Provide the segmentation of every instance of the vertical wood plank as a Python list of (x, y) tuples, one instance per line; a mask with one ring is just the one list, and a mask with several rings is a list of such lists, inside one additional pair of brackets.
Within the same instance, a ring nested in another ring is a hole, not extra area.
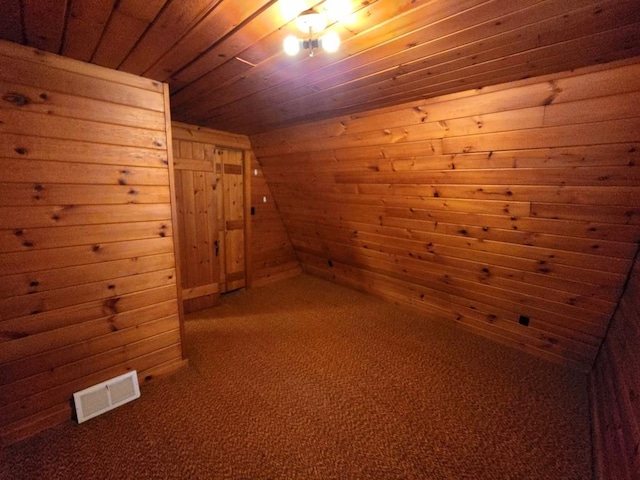
[(223, 165), (223, 179), (225, 199), (225, 242), (227, 277), (227, 290), (233, 290), (245, 286), (245, 264), (244, 199), (244, 168), (243, 151), (227, 150), (225, 154), (225, 161)]
[[(227, 276), (225, 241), (225, 201), (223, 172), (231, 151), (243, 152), (244, 213), (245, 277), (247, 284), (263, 285), (280, 279), (300, 274), (301, 270), (291, 242), (258, 162), (253, 154), (249, 139), (245, 136), (174, 122), (173, 126), (174, 144), (184, 141), (192, 142), (191, 152), (194, 157), (201, 158), (200, 146), (203, 146), (204, 161), (210, 161), (214, 167), (210, 175), (215, 182), (206, 182), (213, 185), (210, 201), (217, 206), (211, 212), (211, 225), (218, 224), (213, 234), (218, 246), (218, 258), (216, 276), (219, 280), (219, 288), (222, 293), (227, 290), (226, 280)], [(261, 202), (265, 195), (268, 199), (267, 203)]]
[(219, 228), (217, 237), (218, 243), (218, 248), (219, 280), (221, 291), (226, 292), (228, 288), (227, 282), (226, 241), (225, 243), (226, 229), (225, 215), (226, 207), (226, 198), (224, 188), (224, 176), (223, 174), (224, 166), (227, 156), (226, 151), (216, 149), (215, 154), (216, 195), (217, 205), (217, 224)]
[[(167, 155), (167, 164), (171, 202), (171, 213), (172, 229), (174, 233), (173, 238), (173, 247), (176, 283), (176, 295), (180, 333), (182, 339), (185, 339), (184, 320), (184, 312), (181, 289), (182, 281), (182, 265), (180, 261), (180, 239), (177, 233), (180, 226), (177, 211), (177, 194), (176, 175), (173, 166), (174, 165), (173, 156), (175, 152), (175, 147), (173, 142), (170, 101), (170, 93), (168, 85), (163, 84), (163, 93)], [(181, 342), (181, 356), (184, 361), (186, 358), (183, 344)]]
[(214, 146), (188, 138), (174, 140), (176, 155), (174, 168), (178, 182), (177, 194), (178, 198), (178, 216), (181, 227), (179, 233), (182, 245), (180, 257), (184, 274), (181, 285), (183, 296), (183, 305), (186, 313), (214, 306), (220, 291), (216, 252), (217, 231), (214, 168), (212, 151)]
[(253, 280), (253, 269), (246, 266), (253, 265), (252, 247), (252, 221), (251, 202), (252, 196), (251, 167), (255, 159), (252, 150), (243, 150), (243, 181), (244, 189), (243, 204), (244, 234), (245, 232), (244, 243), (245, 273), (245, 285), (251, 288)]

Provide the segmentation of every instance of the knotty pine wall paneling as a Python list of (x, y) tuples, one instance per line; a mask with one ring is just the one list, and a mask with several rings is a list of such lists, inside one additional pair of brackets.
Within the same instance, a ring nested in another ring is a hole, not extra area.
[(252, 208), (251, 219), (252, 229), (251, 254), (253, 269), (252, 285), (256, 286), (263, 285), (279, 280), (296, 276), (302, 273), (302, 268), (282, 219), (278, 206), (264, 175), (262, 167), (252, 151), (250, 173), (252, 186), (250, 203)]
[[(215, 153), (216, 148), (236, 150), (244, 152), (245, 216), (245, 241), (246, 282), (249, 287), (267, 284), (276, 280), (300, 274), (301, 268), (279, 214), (269, 188), (264, 179), (261, 168), (253, 153), (251, 144), (247, 136), (229, 133), (173, 121), (172, 127), (174, 146), (174, 151), (179, 152), (180, 145), (189, 144), (191, 149), (198, 145)], [(195, 168), (194, 164), (176, 153), (175, 164), (177, 170)], [(222, 189), (217, 189), (217, 205), (223, 205)], [(225, 258), (224, 242), (219, 242), (219, 256)], [(183, 245), (182, 255), (187, 256), (188, 245)], [(219, 268), (224, 269), (222, 262)], [(221, 217), (217, 223), (221, 223)]]
[(424, 311), (428, 316), (447, 319), (472, 332), (583, 371), (590, 370), (621, 294), (640, 238), (640, 59), (513, 82), (284, 129), (250, 137), (304, 270)]
[(637, 258), (622, 298), (615, 313), (601, 349), (589, 377), (593, 426), (594, 463), (598, 480), (631, 480), (640, 478), (640, 407), (640, 356), (640, 262)]
[(180, 305), (177, 291), (171, 180), (170, 125), (167, 85), (5, 42), (0, 44), (0, 442), (11, 443), (70, 418), (72, 393), (131, 370), (137, 370), (141, 383), (173, 372), (187, 364), (182, 355)]

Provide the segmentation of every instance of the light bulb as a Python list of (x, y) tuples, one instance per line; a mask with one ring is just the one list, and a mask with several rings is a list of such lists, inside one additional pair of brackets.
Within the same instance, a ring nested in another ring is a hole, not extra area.
[(321, 39), (321, 43), (322, 47), (326, 52), (333, 53), (339, 50), (340, 44), (340, 38), (336, 31), (328, 31)]
[(300, 43), (299, 39), (292, 35), (288, 35), (284, 40), (283, 43), (283, 49), (287, 55), (294, 56), (298, 54), (300, 50)]

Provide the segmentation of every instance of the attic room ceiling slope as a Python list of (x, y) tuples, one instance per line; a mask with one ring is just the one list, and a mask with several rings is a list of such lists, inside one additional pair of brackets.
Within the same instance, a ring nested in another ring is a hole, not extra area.
[[(350, 13), (328, 27), (338, 32), (343, 42), (338, 52), (288, 57), (282, 50), (282, 40), (290, 33), (296, 34), (295, 15), (282, 9), (285, 0), (256, 0), (244, 2), (228, 0), (0, 0), (0, 38), (81, 60), (170, 83), (172, 119), (235, 133), (252, 134), (340, 115), (352, 115), (372, 109), (630, 57), (640, 54), (640, 3), (636, 0), (390, 0), (348, 1)], [(298, 12), (312, 7), (322, 12), (325, 1), (298, 0)]]

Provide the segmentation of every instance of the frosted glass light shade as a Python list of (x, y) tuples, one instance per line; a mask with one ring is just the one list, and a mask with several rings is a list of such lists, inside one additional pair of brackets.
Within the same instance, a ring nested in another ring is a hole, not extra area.
[(339, 50), (340, 44), (340, 38), (336, 31), (330, 31), (325, 34), (321, 39), (321, 43), (322, 47), (325, 51), (329, 53), (333, 53)]
[(283, 47), (284, 51), (287, 55), (294, 56), (299, 53), (300, 49), (300, 43), (299, 39), (292, 35), (288, 35), (283, 42)]
[(308, 10), (303, 12), (296, 18), (295, 23), (298, 29), (303, 33), (308, 34), (310, 30), (314, 32), (320, 32), (325, 29), (326, 25), (326, 21), (323, 16), (319, 13), (313, 10)]

